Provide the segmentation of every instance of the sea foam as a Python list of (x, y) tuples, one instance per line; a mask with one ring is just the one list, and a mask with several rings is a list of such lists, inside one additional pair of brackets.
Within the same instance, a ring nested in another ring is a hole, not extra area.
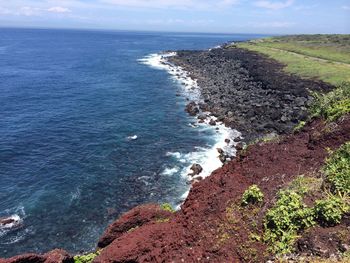
[[(199, 177), (204, 178), (208, 176), (215, 170), (223, 166), (219, 158), (218, 148), (222, 149), (228, 156), (235, 156), (236, 152), (234, 139), (242, 135), (237, 131), (227, 127), (222, 122), (217, 122), (216, 126), (209, 125), (210, 120), (213, 119), (216, 121), (216, 117), (210, 116), (203, 123), (199, 123), (199, 120), (193, 117), (189, 117), (194, 119), (188, 125), (199, 130), (199, 132), (209, 130), (212, 132), (214, 141), (208, 146), (195, 148), (195, 151), (187, 153), (175, 152), (167, 152), (165, 155), (175, 159), (178, 163), (173, 167), (166, 167), (161, 174), (164, 175), (173, 175), (178, 173), (185, 179), (190, 180), (191, 167), (194, 163), (202, 165), (203, 170), (200, 174), (193, 177), (194, 178)], [(196, 101), (197, 103), (202, 102), (200, 89), (196, 80), (191, 78), (187, 72), (182, 67), (174, 65), (168, 62), (168, 58), (176, 55), (176, 51), (171, 53), (151, 54), (144, 58), (137, 60), (141, 63), (160, 70), (165, 70), (170, 74), (171, 78), (179, 84), (183, 94), (188, 100)], [(190, 191), (186, 191), (181, 198), (185, 199)], [(210, 112), (203, 112), (209, 116)], [(225, 140), (229, 138), (229, 142)]]

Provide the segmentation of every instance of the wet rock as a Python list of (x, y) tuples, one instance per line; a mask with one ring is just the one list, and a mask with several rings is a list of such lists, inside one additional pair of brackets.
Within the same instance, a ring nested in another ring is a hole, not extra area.
[(223, 163), (227, 162), (226, 161), (226, 156), (222, 154), (219, 156), (220, 161)]
[(217, 150), (220, 155), (223, 154), (224, 154), (224, 150), (220, 148), (217, 148)]
[(213, 119), (212, 118), (209, 122), (209, 125), (214, 126), (216, 126), (216, 121)]
[(185, 111), (189, 113), (192, 116), (194, 116), (198, 114), (199, 112), (199, 108), (198, 108), (196, 103), (193, 101), (192, 101), (186, 105)]
[(199, 175), (203, 170), (202, 166), (199, 164), (193, 164), (190, 169), (192, 170), (192, 173), (190, 175), (192, 176)]
[(204, 120), (208, 117), (204, 114), (200, 114), (197, 118), (200, 120)]
[(15, 220), (11, 218), (0, 218), (0, 226), (3, 226), (8, 225), (16, 222), (15, 221)]
[(230, 139), (225, 139), (225, 143), (229, 144), (231, 141)]
[(235, 147), (237, 150), (238, 151), (239, 151), (243, 150), (244, 146), (245, 145), (241, 142), (237, 143)]

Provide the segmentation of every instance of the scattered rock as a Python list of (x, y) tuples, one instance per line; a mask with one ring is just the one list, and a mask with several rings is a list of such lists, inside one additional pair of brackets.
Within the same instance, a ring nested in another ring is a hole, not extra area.
[(220, 161), (223, 163), (227, 162), (226, 161), (226, 156), (222, 154), (219, 156)]
[(224, 150), (220, 148), (217, 148), (217, 150), (220, 155), (223, 154), (224, 154)]
[(209, 122), (209, 125), (214, 126), (216, 126), (216, 121), (213, 119), (212, 118)]
[(237, 150), (238, 151), (239, 151), (243, 150), (244, 146), (245, 145), (241, 142), (237, 143), (235, 147)]
[(197, 118), (200, 120), (204, 120), (208, 117), (204, 114), (200, 114)]
[(225, 143), (229, 144), (231, 141), (230, 139), (225, 139)]
[(190, 175), (192, 176), (199, 175), (203, 170), (202, 166), (199, 164), (193, 164), (190, 169), (192, 170), (192, 173)]
[(189, 113), (192, 116), (194, 116), (198, 114), (199, 112), (199, 108), (198, 108), (196, 103), (193, 101), (192, 101), (186, 105), (185, 111)]
[(241, 138), (239, 137), (235, 137), (233, 141), (236, 142), (240, 142), (241, 140)]
[(15, 223), (15, 220), (11, 218), (0, 218), (0, 226), (4, 226), (10, 224)]

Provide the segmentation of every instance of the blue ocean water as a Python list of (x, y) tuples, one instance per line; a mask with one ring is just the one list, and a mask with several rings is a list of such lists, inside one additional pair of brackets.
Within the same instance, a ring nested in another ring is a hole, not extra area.
[[(154, 202), (169, 202), (176, 206), (189, 187), (186, 178), (181, 175), (181, 169), (190, 164), (188, 160), (181, 158), (201, 149), (210, 148), (215, 142), (215, 129), (195, 129), (188, 124), (193, 120), (184, 112), (185, 96), (176, 96), (181, 90), (181, 85), (172, 79), (167, 72), (155, 69), (139, 62), (145, 56), (165, 50), (210, 48), (227, 41), (252, 39), (258, 35), (232, 35), (93, 31), (21, 29), (0, 29), (0, 217), (18, 216), (22, 222), (18, 228), (0, 229), (0, 257), (6, 257), (25, 252), (44, 252), (57, 247), (73, 252), (94, 249), (97, 240), (108, 224), (120, 214), (141, 203)], [(127, 138), (137, 134), (137, 141)]]

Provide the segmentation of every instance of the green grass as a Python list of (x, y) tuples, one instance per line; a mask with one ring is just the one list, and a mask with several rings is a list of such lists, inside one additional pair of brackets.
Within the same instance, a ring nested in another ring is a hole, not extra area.
[(303, 35), (296, 35), (294, 36), (289, 36), (268, 38), (258, 41), (259, 45), (267, 47), (280, 49), (293, 52), (304, 55), (328, 60), (336, 62), (340, 62), (350, 64), (350, 35), (315, 35), (311, 36)]
[(284, 70), (289, 73), (296, 74), (304, 78), (314, 79), (318, 79), (334, 85), (339, 85), (345, 81), (350, 81), (350, 35), (338, 36), (340, 35), (329, 35), (325, 36), (301, 36), (279, 37), (269, 38), (251, 41), (237, 44), (238, 47), (261, 53), (286, 65)]

